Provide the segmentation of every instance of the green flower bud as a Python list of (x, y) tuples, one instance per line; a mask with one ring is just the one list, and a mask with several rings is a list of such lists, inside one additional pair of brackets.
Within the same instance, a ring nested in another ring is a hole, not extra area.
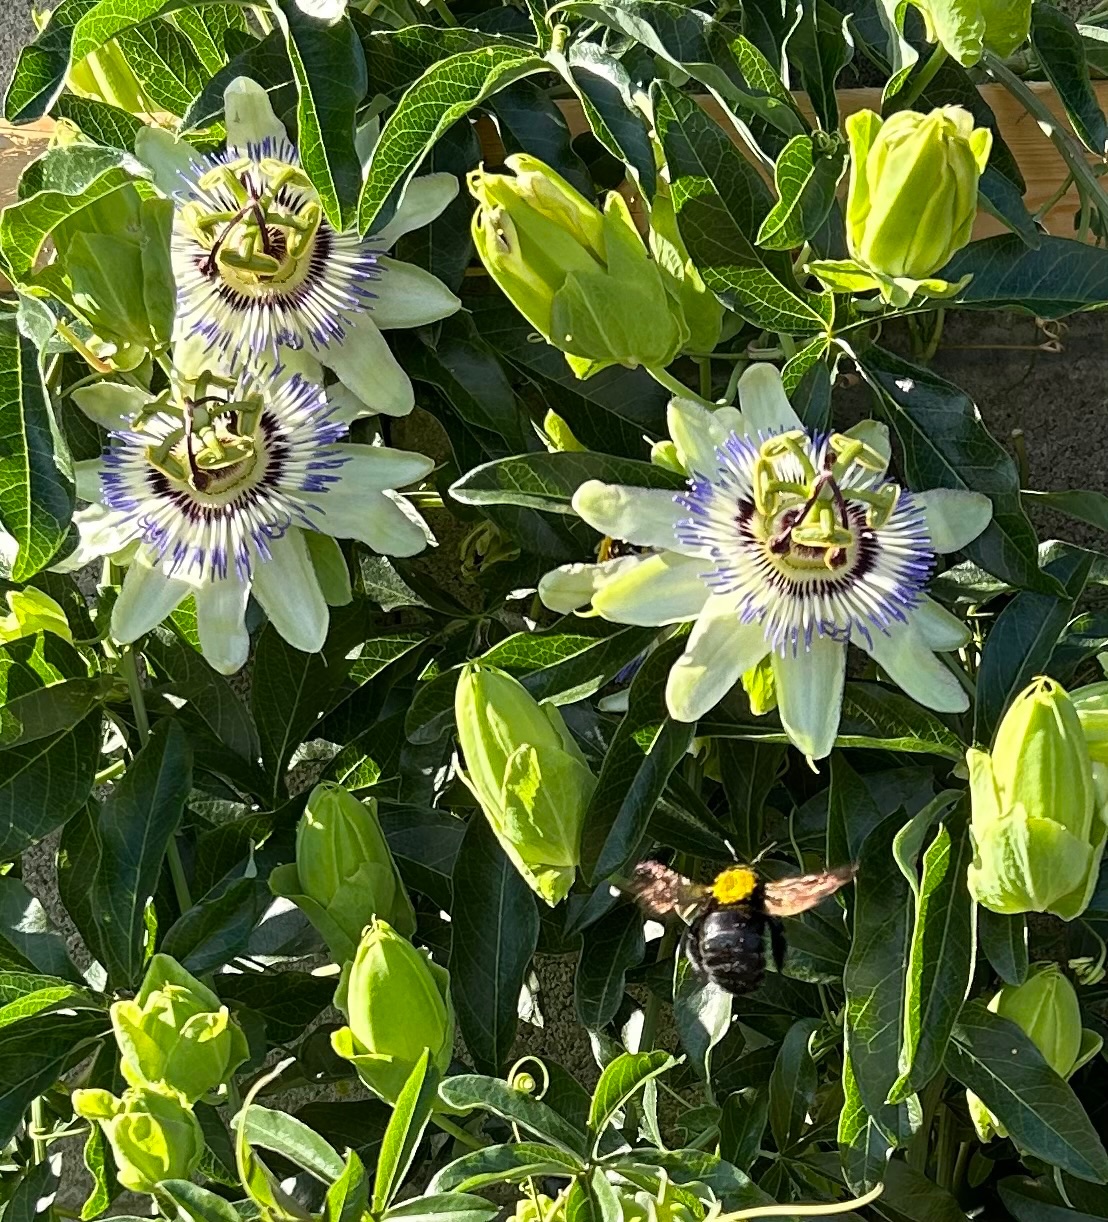
[(112, 1149), (118, 1177), (122, 1186), (134, 1192), (151, 1193), (160, 1182), (169, 1179), (187, 1179), (197, 1167), (204, 1149), (203, 1132), (193, 1112), (175, 1095), (144, 1087), (130, 1087), (120, 1099), (103, 1089), (73, 1091), (72, 1101), (75, 1112), (84, 1118), (100, 1124)]
[(296, 863), (278, 867), (270, 875), (270, 890), (295, 902), (326, 941), (334, 961), (341, 964), (354, 958), (363, 930), (376, 916), (384, 919), (404, 937), (411, 937), (416, 927), (414, 911), (378, 821), (376, 802), (361, 803), (340, 785), (324, 782), (313, 789), (297, 828)]
[(471, 227), (477, 252), (491, 277), (537, 331), (565, 354), (577, 377), (584, 378), (611, 364), (663, 366), (674, 360), (689, 331), (672, 309), (662, 270), (650, 259), (621, 195), (611, 192), (601, 213), (544, 162), (520, 153), (506, 158), (511, 174), (490, 174), (479, 168), (469, 176), (469, 189), (479, 203)]
[(977, 210), (978, 183), (988, 158), (993, 134), (986, 128), (975, 128), (970, 113), (959, 107), (943, 107), (925, 115), (912, 111), (897, 112), (884, 121), (872, 111), (862, 110), (846, 119), (851, 159), (847, 214), (847, 237), (851, 255), (860, 266), (884, 277), (925, 280), (945, 265), (969, 241)]
[(1108, 766), (1108, 682), (1099, 682), (1078, 689), (1070, 694), (1084, 733), (1091, 760)]
[(910, 0), (921, 12), (925, 21), (927, 41), (940, 43), (945, 51), (964, 67), (970, 67), (978, 63), (986, 49), (1002, 57), (1010, 56), (1028, 37), (1030, 31), (1032, 0)]
[(111, 1007), (111, 1020), (121, 1056), (121, 1071), (126, 1081), (134, 1088), (157, 1087), (173, 1091), (192, 1103), (223, 1085), (250, 1053), (244, 1033), (215, 994), (167, 955), (157, 953), (151, 961), (140, 990), (134, 999), (117, 1001)]
[(345, 967), (335, 1001), (349, 1024), (332, 1034), (332, 1046), (338, 1055), (352, 1062), (364, 1084), (387, 1102), (394, 1103), (424, 1050), (430, 1050), (430, 1060), (443, 1073), (451, 1060), (454, 1038), (454, 1016), (449, 994), (449, 974), (379, 918), (365, 930), (353, 962)]
[[(1099, 1051), (1102, 1043), (1100, 1035), (1082, 1028), (1080, 1006), (1075, 989), (1055, 962), (1032, 965), (1024, 984), (1006, 985), (989, 1001), (988, 1008), (998, 1015), (1016, 1023), (1038, 1049), (1052, 1069), (1061, 1077), (1067, 1079)], [(987, 1140), (993, 1135), (1006, 1136), (1004, 1128), (979, 1099), (970, 1094), (970, 1113), (982, 1140)]]
[(999, 913), (1049, 912), (1068, 921), (1079, 915), (1089, 903), (1096, 881), (1106, 839), (1105, 806), (1098, 801), (1098, 783), (1076, 709), (1062, 686), (1047, 678), (1038, 678), (1014, 700), (1002, 720), (991, 753), (971, 748), (967, 754), (972, 802), (971, 833), (975, 855), (967, 873), (970, 891), (977, 903)]
[(584, 816), (596, 782), (556, 707), (538, 703), (516, 679), (477, 660), (464, 667), (457, 686), (455, 708), (458, 737), (468, 772), (459, 774), (475, 796), (501, 846), (531, 888), (551, 906), (562, 900), (572, 886), (580, 856), (580, 837)]

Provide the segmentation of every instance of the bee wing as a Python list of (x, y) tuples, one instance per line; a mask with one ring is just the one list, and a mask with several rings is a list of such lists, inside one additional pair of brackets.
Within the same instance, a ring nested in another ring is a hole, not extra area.
[(627, 889), (644, 908), (658, 916), (666, 916), (700, 905), (709, 889), (694, 883), (686, 877), (658, 862), (647, 861), (639, 864), (633, 872)]
[(797, 915), (812, 908), (850, 882), (856, 874), (856, 865), (847, 865), (833, 870), (765, 883), (765, 911), (772, 916), (780, 917)]

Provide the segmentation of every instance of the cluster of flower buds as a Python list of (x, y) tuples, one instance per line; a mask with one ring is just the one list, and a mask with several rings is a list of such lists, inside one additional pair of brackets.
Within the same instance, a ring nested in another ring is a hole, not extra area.
[(505, 160), (511, 174), (490, 173), (480, 168), (469, 175), (469, 189), (478, 202), (472, 227), (477, 252), (490, 276), (537, 331), (564, 354), (574, 373), (582, 379), (610, 365), (664, 367), (693, 343), (708, 351), (718, 339), (722, 312), (691, 264), (665, 200), (659, 208), (658, 229), (651, 237), (652, 258), (637, 230), (625, 199), (617, 192), (609, 192), (601, 212), (550, 167), (531, 155), (515, 154)]
[(378, 917), (403, 937), (411, 937), (416, 927), (413, 908), (387, 844), (378, 819), (375, 799), (363, 804), (338, 784), (321, 783), (312, 790), (297, 829), (295, 863), (278, 867), (270, 874), (270, 890), (296, 904), (324, 939), (336, 964), (353, 961), (363, 930)]
[(217, 996), (170, 957), (161, 953), (153, 957), (136, 998), (117, 1001), (111, 1006), (111, 1020), (120, 1055), (120, 1068), (128, 1087), (120, 1098), (103, 1089), (80, 1089), (72, 1094), (76, 1114), (100, 1124), (112, 1148), (120, 1182), (132, 1191), (151, 1192), (162, 1179), (187, 1178), (198, 1164), (204, 1148), (203, 1134), (191, 1107), (201, 1099), (214, 1098), (249, 1053), (245, 1035)]
[(927, 41), (940, 44), (943, 50), (964, 67), (970, 67), (978, 63), (985, 51), (990, 51), (1003, 58), (1012, 55), (1027, 38), (1030, 31), (1032, 0), (909, 0), (924, 16)]
[(496, 668), (476, 660), (463, 668), (456, 691), (455, 712), (458, 736), (467, 771), (458, 773), (476, 798), (502, 848), (533, 891), (553, 907), (570, 891), (580, 859), (581, 828), (596, 781), (556, 706), (537, 702), (517, 680)]
[(1089, 751), (1105, 754), (1101, 733), (1108, 737), (1108, 685), (1099, 684), (1073, 700), (1055, 680), (1040, 677), (1016, 697), (1002, 719), (991, 752), (971, 748), (967, 754), (972, 800), (971, 833), (975, 855), (968, 871), (969, 889), (976, 902), (998, 913), (1046, 912), (1070, 921), (1086, 910), (1095, 887), (1108, 831), (1108, 766)]

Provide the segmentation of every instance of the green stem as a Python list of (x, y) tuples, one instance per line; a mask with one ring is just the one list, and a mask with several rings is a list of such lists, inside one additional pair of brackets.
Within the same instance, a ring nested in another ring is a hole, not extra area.
[(123, 759), (119, 759), (97, 772), (94, 778), (94, 784), (99, 785), (115, 779), (119, 776), (122, 775), (126, 768), (126, 763)]
[(982, 64), (988, 74), (1007, 89), (1033, 117), (1063, 159), (1083, 198), (1094, 205), (1103, 217), (1108, 218), (1108, 197), (1094, 169), (1086, 159), (1085, 150), (1066, 129), (1061, 120), (1054, 116), (1036, 93), (1007, 67), (1003, 60), (987, 49), (982, 57)]
[(31, 1104), (31, 1130), (33, 1149), (33, 1159), (35, 1164), (42, 1163), (46, 1159), (48, 1143), (45, 1138), (45, 1115), (44, 1100), (42, 1096), (37, 1096)]
[(910, 109), (913, 103), (920, 97), (944, 63), (947, 57), (947, 53), (941, 43), (937, 43), (928, 59), (916, 72), (910, 80), (904, 93), (898, 95), (897, 100), (900, 104), (901, 109)]
[(699, 392), (702, 398), (711, 401), (712, 382), (711, 357), (703, 357), (696, 360), (699, 371)]
[(699, 402), (709, 408), (715, 408), (715, 404), (693, 391), (674, 377), (664, 368), (644, 366), (645, 370), (661, 385), (677, 396)]
[(453, 1137), (468, 1148), (475, 1150), (486, 1148), (489, 1143), (473, 1135), (444, 1117), (432, 1114), (431, 1120), (439, 1129)]
[(446, 26), (451, 27), (457, 27), (459, 23), (450, 10), (444, 0), (431, 0), (431, 6), (443, 21)]

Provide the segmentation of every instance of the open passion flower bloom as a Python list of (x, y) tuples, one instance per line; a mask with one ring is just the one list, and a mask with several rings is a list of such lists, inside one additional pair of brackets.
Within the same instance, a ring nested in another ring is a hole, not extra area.
[(845, 433), (810, 436), (788, 402), (777, 370), (763, 363), (748, 370), (738, 385), (742, 411), (674, 399), (669, 406), (669, 426), (677, 458), (690, 476), (684, 493), (587, 481), (574, 496), (573, 507), (595, 530), (644, 551), (594, 564), (569, 565), (545, 575), (538, 589), (546, 606), (565, 613), (585, 608), (613, 622), (647, 626), (694, 623), (683, 655), (669, 672), (666, 695), (669, 712), (678, 721), (695, 722), (768, 655), (771, 662), (781, 721), (792, 742), (813, 760), (829, 754), (838, 730), (848, 642), (861, 646), (912, 699), (941, 712), (965, 710), (968, 699), (956, 677), (934, 653), (958, 649), (969, 638), (964, 624), (923, 593), (936, 553), (956, 551), (977, 536), (991, 519), (991, 502), (980, 494), (946, 489), (912, 494), (886, 477), (890, 443), (885, 427), (869, 420)]
[(441, 319), (460, 309), (459, 299), (432, 274), (384, 254), (402, 235), (433, 220), (457, 194), (458, 182), (451, 174), (436, 174), (413, 180), (391, 222), (363, 241), (355, 231), (337, 232), (324, 216), (320, 201), (262, 88), (247, 78), (237, 78), (225, 93), (227, 150), (180, 171), (172, 243), (172, 265), (178, 288), (177, 338), (198, 340), (230, 372), (261, 356), (281, 360), (280, 348), (306, 349), (374, 412), (405, 415), (415, 403), (411, 383), (384, 341), (380, 329), (416, 327)]
[[(133, 411), (121, 421), (102, 460), (77, 464), (78, 496), (94, 504), (75, 515), (82, 536), (80, 548), (64, 563), (67, 569), (133, 548), (133, 556), (112, 614), (112, 634), (119, 642), (131, 642), (155, 627), (190, 594), (194, 596), (202, 652), (216, 670), (231, 674), (245, 663), (249, 645), (244, 619), (248, 597), (253, 594), (278, 632), (294, 647), (310, 653), (322, 648), (329, 622), (328, 604), (349, 601), (349, 576), (334, 538), (356, 538), (383, 555), (409, 556), (421, 551), (432, 538), (416, 512), (392, 491), (423, 479), (435, 464), (422, 454), (383, 447), (342, 443), (346, 427), (328, 404), (322, 387), (281, 371), (235, 381), (208, 375), (178, 381), (174, 389), (154, 399), (137, 390), (129, 391)], [(116, 395), (120, 409), (129, 396)]]

